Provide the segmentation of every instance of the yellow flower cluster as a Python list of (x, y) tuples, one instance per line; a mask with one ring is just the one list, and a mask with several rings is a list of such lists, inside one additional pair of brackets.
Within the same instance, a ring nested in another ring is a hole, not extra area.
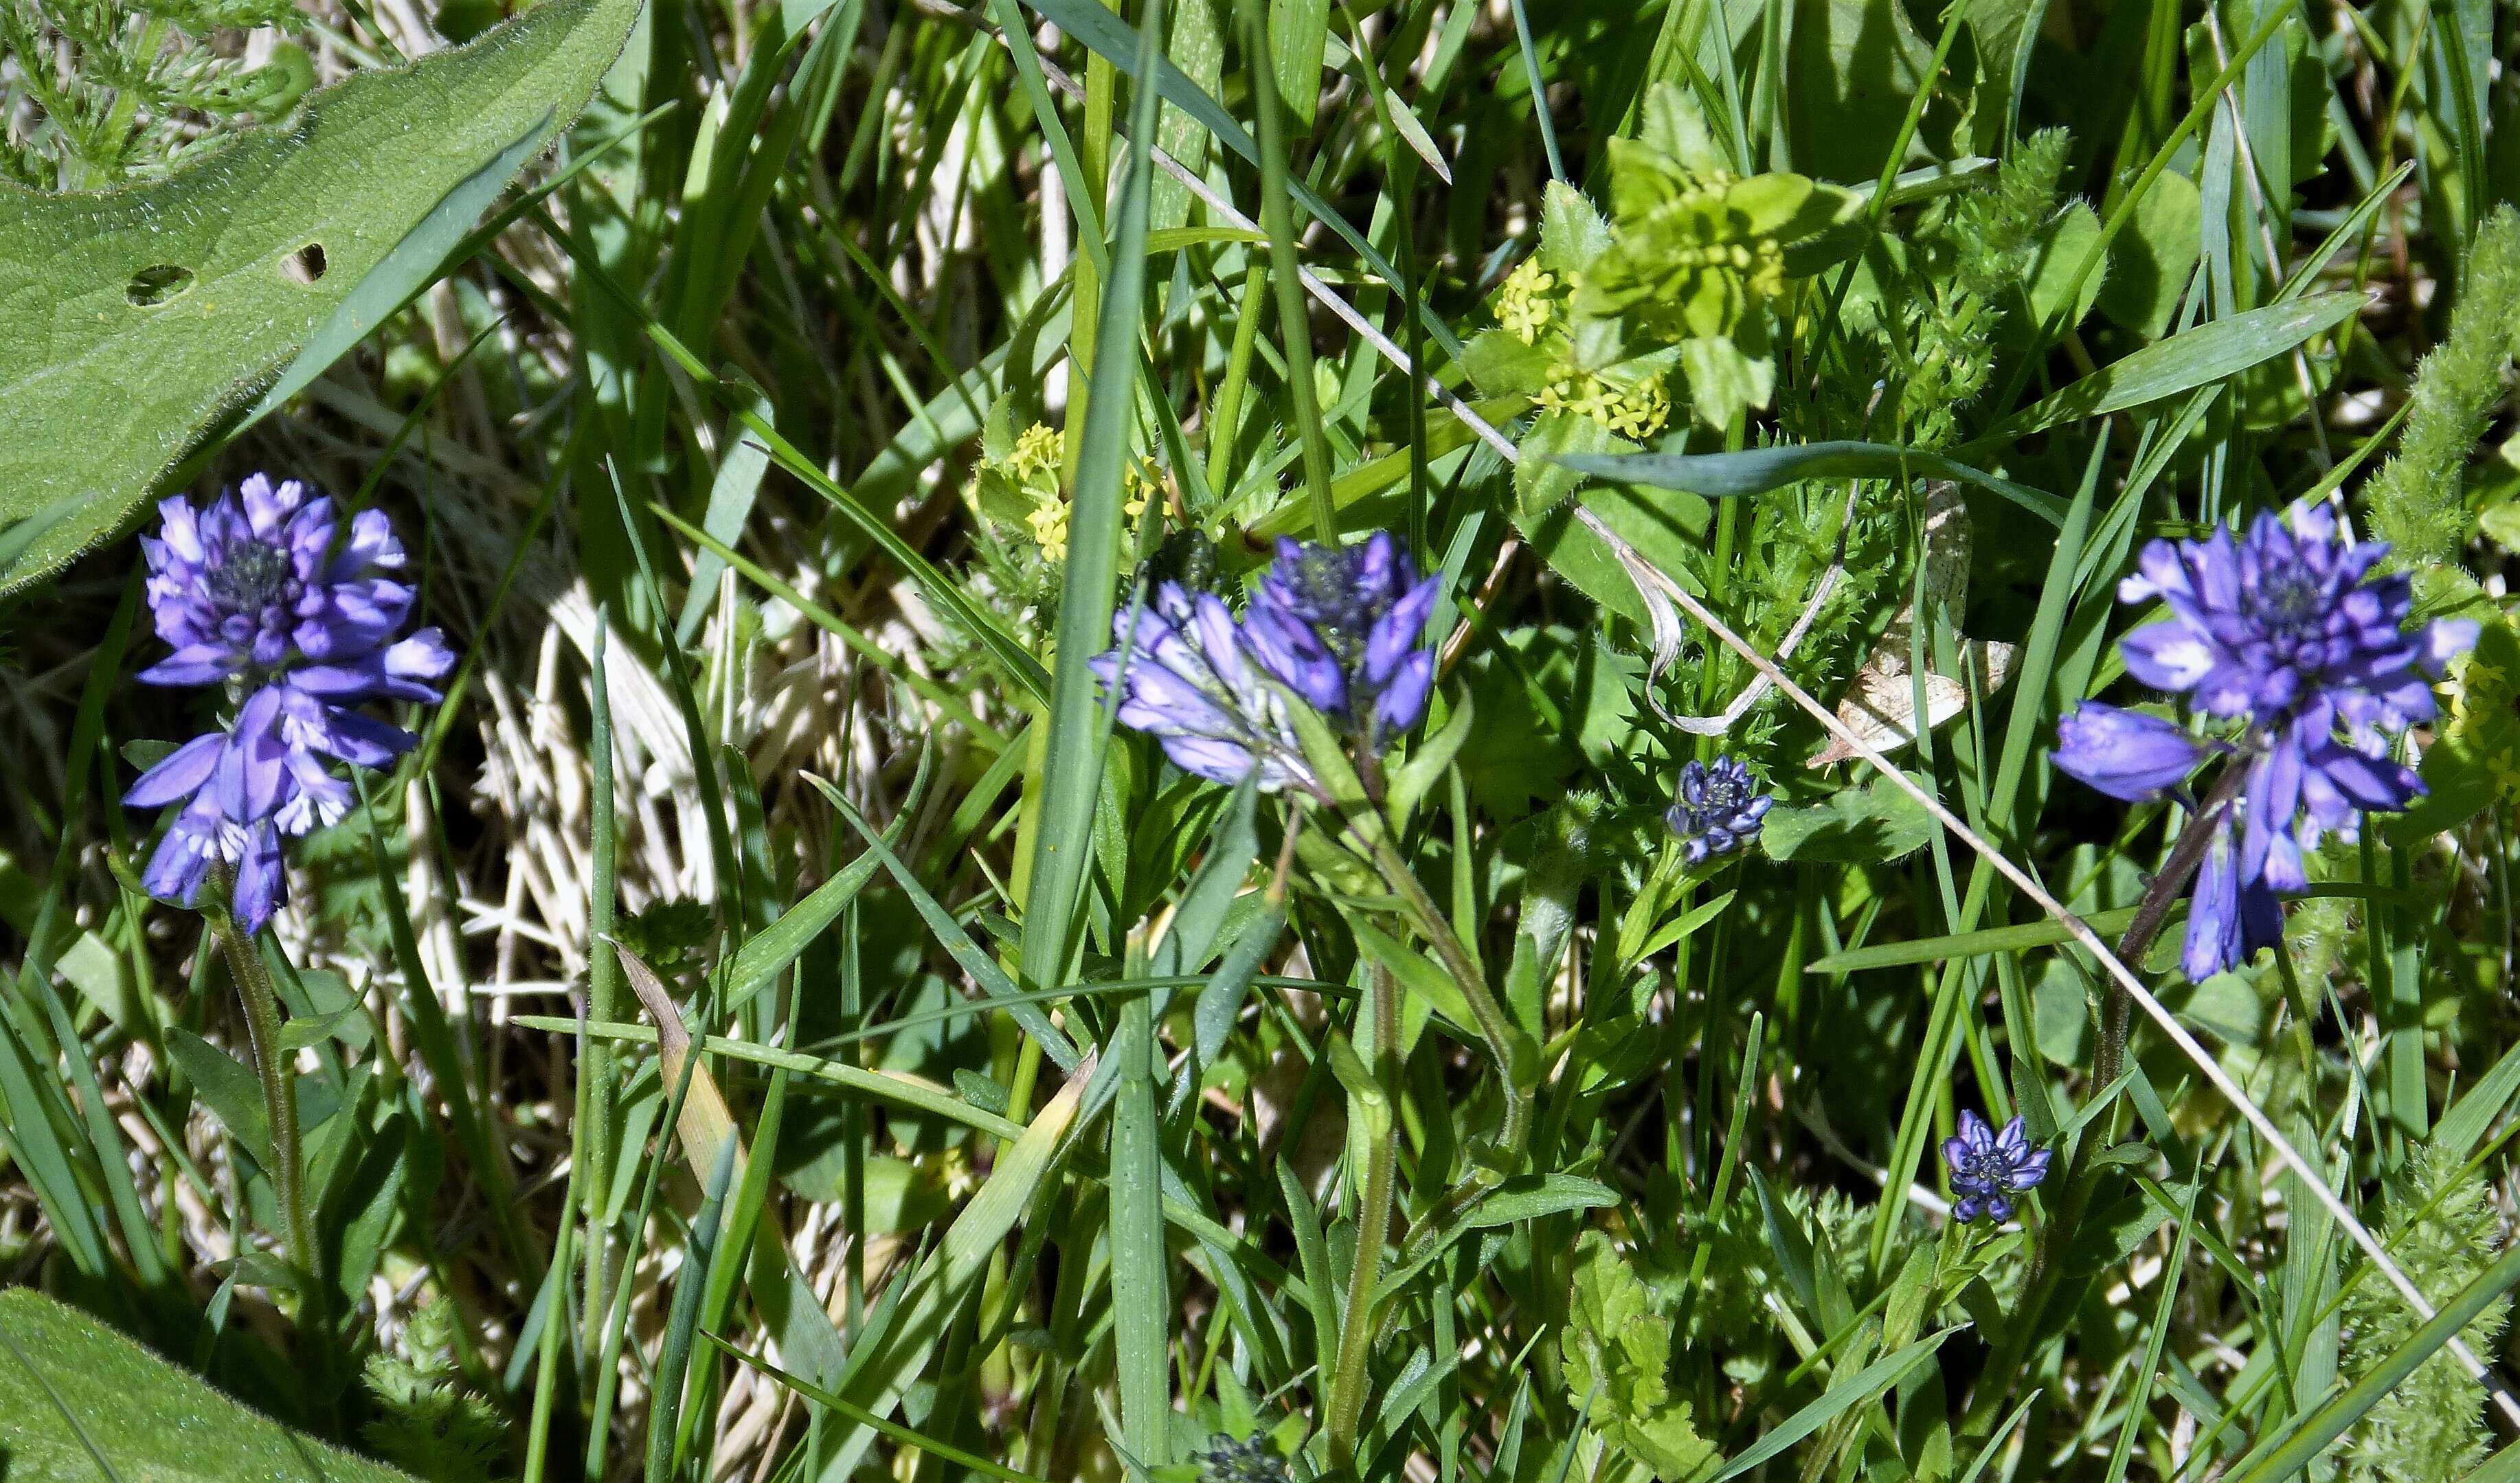
[[(1034, 505), (1025, 521), (1037, 546), (1049, 561), (1063, 562), (1067, 554), (1071, 500), (1060, 483), (1061, 442), (1057, 430), (1037, 423), (1021, 434), (1004, 466), (1008, 478), (1033, 495)], [(1135, 460), (1124, 470), (1124, 486), (1128, 495), (1123, 512), (1133, 520), (1143, 515), (1152, 492), (1158, 487), (1159, 474), (1148, 460)]]
[(2496, 623), (2483, 630), (2477, 649), (2453, 664), (2450, 738), (2464, 750), (2481, 759), (2498, 792), (2505, 801), (2520, 800), (2520, 687), (2514, 684), (2511, 636), (2506, 625)]
[(1057, 430), (1044, 424), (1033, 424), (1020, 434), (1005, 465), (1009, 477), (1019, 485), (1034, 486), (1037, 478), (1045, 478), (1055, 487), (1062, 457), (1061, 437)]
[(1596, 374), (1578, 369), (1562, 368), (1539, 393), (1536, 402), (1545, 411), (1571, 411), (1587, 417), (1608, 430), (1640, 442), (1659, 431), (1667, 422), (1672, 406), (1664, 373), (1658, 371), (1639, 382), (1623, 385)]
[(1536, 343), (1549, 327), (1555, 309), (1550, 293), (1558, 287), (1558, 279), (1541, 268), (1536, 254), (1517, 266), (1498, 290), (1495, 300), (1495, 312), (1501, 326), (1525, 345)]

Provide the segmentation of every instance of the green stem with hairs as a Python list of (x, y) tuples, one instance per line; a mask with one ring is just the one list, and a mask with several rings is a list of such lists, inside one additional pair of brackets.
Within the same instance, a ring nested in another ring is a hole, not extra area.
[[(1506, 1108), (1497, 1147), (1499, 1165), (1508, 1169), (1518, 1163), (1531, 1130), (1534, 1095), (1518, 1073), (1516, 1046), (1522, 1039), (1507, 1019), (1478, 964), (1451, 928), (1439, 908), (1380, 827), (1366, 831), (1371, 858), (1387, 884), (1400, 897), (1412, 922), (1430, 945), (1462, 993), (1484, 1043), (1501, 1075)], [(1480, 1168), (1468, 1177), (1484, 1191), (1502, 1176)]]
[(303, 1186), (300, 1126), (294, 1086), (280, 1040), (282, 1021), (275, 985), (257, 948), (228, 908), (234, 878), (224, 867), (213, 867), (214, 891), (204, 893), (201, 910), (227, 963), (246, 1011), (254, 1069), (262, 1087), (270, 1144), (272, 1178), (291, 1262), (308, 1284), (302, 1289), (305, 1314), (320, 1315), (324, 1308), (320, 1252), (315, 1240)]
[(1367, 1064), (1381, 1096), (1359, 1109), (1368, 1121), (1369, 1147), (1357, 1215), (1357, 1238), (1329, 1400), (1328, 1428), (1332, 1465), (1354, 1472), (1357, 1436), (1365, 1401), (1374, 1306), (1396, 1195), (1396, 1138), (1392, 1099), (1397, 1077), (1396, 1046), (1400, 1027), (1396, 988), (1388, 970), (1377, 964), (1369, 969), (1364, 1018), (1372, 1033)]

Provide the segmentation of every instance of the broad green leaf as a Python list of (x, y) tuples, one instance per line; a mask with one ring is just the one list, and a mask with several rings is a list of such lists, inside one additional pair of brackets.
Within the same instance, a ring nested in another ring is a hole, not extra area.
[(572, 117), (620, 49), (638, 8), (635, 0), (558, 0), (467, 45), (397, 71), (363, 73), (310, 97), (300, 116), (249, 132), (165, 178), (109, 194), (48, 196), (0, 185), (0, 394), (9, 404), (12, 429), (0, 457), (0, 593), (33, 582), (113, 534), (203, 431), (282, 378), (301, 385), (425, 282), (497, 191)]
[(1838, 180), (1876, 180), (1892, 142), (1899, 134), (1911, 100), (1931, 75), (1931, 48), (1914, 30), (1905, 7), (1880, 5), (1871, 0), (1797, 0), (1785, 7), (1791, 19), (1784, 64), (1791, 82), (1781, 99), (1794, 167), (1816, 176)]
[(2210, 322), (2128, 355), (2017, 413), (1972, 442), (1972, 448), (1999, 447), (2048, 428), (2136, 407), (2220, 381), (2284, 354), (2359, 313), (2363, 301), (2359, 293), (2341, 291), (2277, 303)]
[(1543, 411), (1520, 442), (1521, 457), (1514, 471), (1518, 507), (1525, 517), (1538, 517), (1552, 509), (1582, 482), (1581, 458), (1613, 458), (1636, 446), (1582, 413), (1566, 410)]
[[(1703, 590), (1692, 573), (1705, 555), (1704, 538), (1712, 526), (1712, 509), (1694, 496), (1648, 495), (1623, 485), (1595, 483), (1584, 488), (1579, 501), (1652, 565), (1694, 592)], [(1562, 507), (1540, 518), (1517, 517), (1517, 524), (1550, 565), (1602, 608), (1643, 627), (1650, 618), (1628, 572), (1598, 536)], [(1469, 753), (1479, 751), (1475, 737)]]
[(1616, 1192), (1596, 1181), (1569, 1174), (1553, 1173), (1508, 1179), (1462, 1216), (1461, 1227), (1465, 1230), (1509, 1226), (1545, 1216), (1594, 1208), (1608, 1208), (1621, 1202)]
[(2000, 495), (2053, 524), (2061, 524), (2066, 504), (2055, 496), (2026, 487), (1938, 454), (1869, 442), (1839, 440), (1705, 454), (1564, 455), (1559, 461), (1582, 472), (1627, 483), (1690, 492), (1710, 497), (1735, 497), (1761, 493), (1806, 479), (1944, 477), (1974, 485)]
[(1611, 247), (1610, 229), (1597, 208), (1580, 192), (1561, 182), (1552, 181), (1545, 188), (1540, 253), (1542, 268), (1556, 274), (1580, 274)]
[(411, 1483), (407, 1475), (335, 1448), (258, 1414), (88, 1317), (27, 1287), (0, 1292), (0, 1455), (12, 1483), (90, 1483), (102, 1477), (172, 1483), (231, 1483), (243, 1479), (288, 1479), (297, 1483)]
[(2088, 316), (2105, 282), (2104, 270), (2083, 276), (2074, 302), (2068, 308), (2065, 295), (2081, 263), (2099, 241), (2101, 228), (2097, 214), (2086, 203), (2075, 201), (2039, 235), (2034, 265), (2027, 288), (2032, 324), (2077, 325)]
[(1465, 345), (1461, 363), (1475, 389), (1488, 397), (1515, 396), (1526, 399), (1538, 393), (1548, 382), (1560, 341), (1544, 337), (1536, 342), (1526, 343), (1505, 329), (1497, 328), (1479, 332)]
[(272, 1159), (269, 1126), (260, 1084), (252, 1070), (227, 1053), (180, 1025), (166, 1031), (168, 1053), (194, 1086), (196, 1094), (239, 1145), (259, 1165), (268, 1170)]
[(2177, 309), (2200, 252), (2201, 197), (2192, 181), (2177, 172), (2165, 172), (2137, 205), (2129, 227), (2111, 247), (2095, 307), (2120, 326), (2148, 337), (2159, 337)]
[(1806, 806), (1778, 805), (1768, 813), (1760, 837), (1764, 849), (1774, 860), (1847, 863), (1894, 862), (1926, 845), (1939, 827), (1932, 816), (1904, 791), (1877, 777), (1862, 786), (1843, 788), (1822, 802)]
[(1422, 1025), (1426, 1010), (1437, 1011), (1464, 1037), (1474, 1035), (1476, 1023), (1463, 993), (1450, 975), (1428, 958), (1358, 920), (1350, 922), (1359, 947), (1395, 977), (1416, 1011), (1404, 1014), (1403, 1050), (1414, 1044), (1416, 1027)]
[(1699, 423), (1720, 429), (1750, 410), (1767, 408), (1775, 387), (1775, 361), (1765, 356), (1754, 357), (1742, 352), (1729, 336), (1706, 336), (1684, 340), (1679, 347), (1693, 412)]

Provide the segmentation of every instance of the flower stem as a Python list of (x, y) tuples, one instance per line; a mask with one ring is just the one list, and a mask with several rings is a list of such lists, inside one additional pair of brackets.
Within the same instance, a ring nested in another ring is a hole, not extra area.
[(303, 1185), (300, 1127), (294, 1086), (280, 1040), (282, 1019), (268, 964), (226, 905), (233, 884), (225, 869), (215, 871), (217, 891), (203, 895), (202, 912), (223, 954), (245, 1009), (254, 1068), (263, 1090), (272, 1167), (269, 1171), (282, 1218), (290, 1261), (306, 1284), (302, 1290), (304, 1314), (319, 1315), (325, 1310), (319, 1249), (315, 1241)]
[[(1530, 1133), (1534, 1096), (1518, 1075), (1515, 1052), (1518, 1037), (1490, 989), (1480, 966), (1451, 929), (1439, 908), (1382, 831), (1375, 828), (1368, 840), (1374, 863), (1387, 884), (1401, 898), (1414, 924), (1434, 949), (1444, 967), (1455, 977), (1501, 1077), (1506, 1109), (1497, 1146), (1500, 1165), (1508, 1168), (1518, 1163)], [(1497, 1176), (1485, 1170), (1473, 1172), (1472, 1178), (1491, 1185)]]
[(1395, 1194), (1396, 1134), (1390, 1100), (1397, 1068), (1395, 1054), (1399, 1022), (1396, 989), (1388, 970), (1376, 964), (1368, 973), (1366, 1018), (1372, 1031), (1369, 1066), (1387, 1099), (1381, 1107), (1369, 1110), (1369, 1148), (1358, 1211), (1357, 1238), (1331, 1390), (1328, 1429), (1333, 1465), (1354, 1470), (1357, 1434), (1366, 1394), (1373, 1314), (1383, 1254), (1388, 1240)]
[[(2116, 1123), (2114, 1112), (2105, 1124), (2086, 1127), (2071, 1152), (2053, 1215), (2044, 1222), (2017, 1308), (1980, 1384), (1963, 1431), (1974, 1437), (1994, 1419), (2028, 1353), (2033, 1335), (2061, 1280), (2063, 1249), (2090, 1207), (2098, 1181), (2092, 1160)], [(2245, 762), (2232, 762), (2217, 777), (2216, 785), (2176, 839), (2161, 871), (2152, 878), (2115, 951), (2120, 962), (2138, 965), (2165, 925), (2170, 909), (2185, 889), (2230, 811), (2249, 771)], [(2124, 1071), (2132, 1005), (2124, 986), (2111, 981), (2090, 1077), (2090, 1096), (2104, 1096)]]

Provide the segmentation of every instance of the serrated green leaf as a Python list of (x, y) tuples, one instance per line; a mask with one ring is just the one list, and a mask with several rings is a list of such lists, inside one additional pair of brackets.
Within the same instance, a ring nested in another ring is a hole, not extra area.
[(1579, 467), (1564, 460), (1583, 457), (1602, 457), (1632, 453), (1637, 446), (1581, 413), (1560, 410), (1542, 412), (1519, 444), (1521, 456), (1514, 472), (1518, 509), (1526, 519), (1548, 514), (1584, 480)]
[(1680, 359), (1687, 376), (1692, 410), (1699, 423), (1721, 429), (1753, 409), (1766, 408), (1773, 393), (1776, 374), (1773, 359), (1745, 355), (1729, 336), (1710, 336), (1688, 338), (1679, 347)]
[(1579, 274), (1593, 264), (1611, 245), (1609, 226), (1588, 199), (1566, 183), (1552, 181), (1545, 190), (1539, 258), (1544, 269), (1556, 274)]

